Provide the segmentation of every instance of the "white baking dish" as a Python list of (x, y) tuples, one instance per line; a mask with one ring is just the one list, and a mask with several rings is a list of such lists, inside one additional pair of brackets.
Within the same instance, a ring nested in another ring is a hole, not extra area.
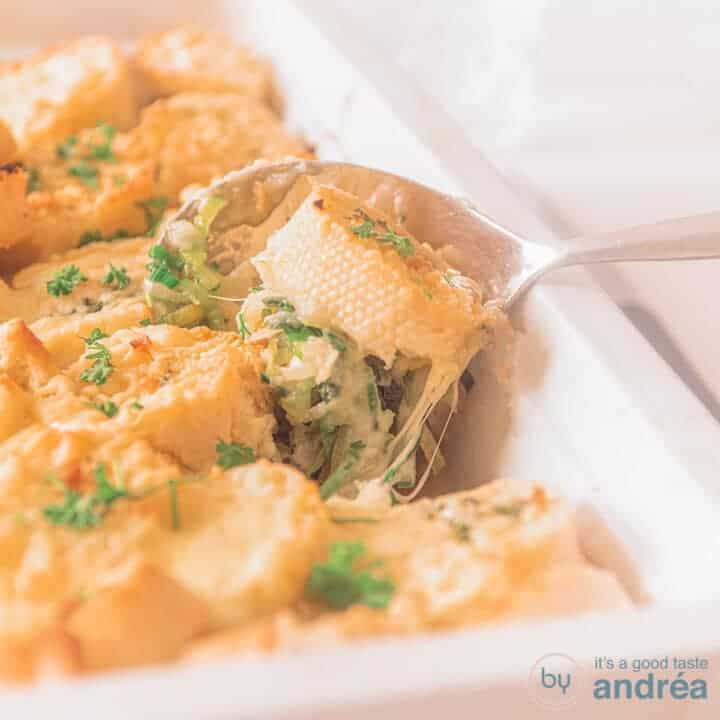
[[(635, 611), (372, 644), (294, 657), (122, 674), (6, 695), (0, 702), (0, 717), (16, 718), (40, 715), (103, 718), (167, 717), (172, 718), (249, 717), (318, 718), (328, 716), (389, 718), (412, 717), (536, 717), (541, 711), (527, 692), (528, 673), (539, 656), (563, 652), (589, 668), (595, 655), (645, 657), (661, 654), (696, 654), (709, 658), (716, 678), (720, 660), (720, 626), (715, 608), (720, 598), (719, 427), (583, 271), (567, 271), (532, 292), (519, 320), (524, 329), (513, 387), (514, 409), (508, 419), (502, 394), (479, 362), (474, 370), (479, 380), (447, 446), (454, 484), (474, 484), (497, 474), (546, 483), (578, 502), (583, 547), (592, 560), (616, 572), (638, 604)], [(257, 2), (244, 4), (207, 0), (202, 3), (128, 0), (107, 6), (78, 0), (55, 3), (27, 0), (7, 9), (0, 30), (3, 55), (83, 32), (102, 32), (126, 40), (144, 30), (192, 18), (246, 38), (274, 59), (288, 99), (288, 117), (317, 145), (320, 155), (381, 167), (447, 190), (470, 194), (481, 209), (517, 231), (554, 243), (551, 235), (438, 110), (368, 46), (356, 29), (340, 22), (337, 12), (324, 3)], [(582, 699), (582, 717), (631, 717), (638, 707), (628, 701), (609, 704)], [(654, 703), (653, 717), (678, 717), (678, 703)], [(683, 708), (683, 712), (712, 713), (715, 686), (710, 682), (710, 700)]]

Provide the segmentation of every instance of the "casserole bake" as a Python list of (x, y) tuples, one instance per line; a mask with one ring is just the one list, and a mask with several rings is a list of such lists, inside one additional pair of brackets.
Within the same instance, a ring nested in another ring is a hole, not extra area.
[[(621, 606), (628, 601), (614, 578), (590, 567), (578, 552), (571, 510), (542, 491), (494, 484), (465, 494), (392, 508), (415, 497), (438, 461), (438, 440), (426, 426), (430, 411), (442, 401), (455, 408), (458, 379), (474, 352), (492, 343), (494, 326), (502, 321), (484, 308), (477, 290), (401, 226), (331, 187), (317, 187), (261, 252), (233, 259), (233, 267), (245, 266), (247, 300), (235, 318), (209, 298), (226, 276), (207, 259), (207, 241), (224, 208), (211, 197), (191, 228), (162, 223), (187, 186), (202, 185), (243, 163), (309, 153), (305, 144), (282, 129), (268, 90), (250, 90), (240, 81), (198, 93), (197, 79), (207, 72), (206, 48), (216, 47), (219, 63), (235, 68), (245, 54), (195, 28), (146, 39), (140, 47), (175, 46), (190, 65), (189, 78), (153, 66), (149, 50), (139, 60), (139, 72), (152, 77), (131, 92), (139, 125), (104, 119), (105, 90), (98, 92), (97, 116), (73, 115), (75, 96), (94, 72), (75, 45), (54, 52), (78, 63), (78, 85), (57, 90), (38, 138), (16, 119), (40, 111), (10, 108), (6, 118), (13, 131), (0, 202), (12, 220), (0, 264), (8, 283), (2, 286), (1, 425), (3, 660), (3, 676), (25, 682), (49, 670), (73, 673), (251, 650), (281, 649), (376, 634), (426, 631), (532, 613)], [(47, 57), (2, 68), (7, 87), (14, 87)], [(569, 586), (588, 588), (577, 603), (565, 603)], [(123, 78), (126, 60), (114, 48), (102, 55), (116, 58)], [(195, 54), (181, 44), (205, 47), (194, 68)], [(141, 110), (140, 99), (169, 94)], [(150, 629), (141, 637), (129, 631), (140, 623)]]

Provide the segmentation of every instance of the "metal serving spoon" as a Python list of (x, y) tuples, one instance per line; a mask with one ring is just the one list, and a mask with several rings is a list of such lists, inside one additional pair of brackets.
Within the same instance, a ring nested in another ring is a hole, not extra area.
[[(224, 197), (229, 202), (213, 225), (213, 231), (224, 232), (240, 226), (262, 229), (261, 236), (267, 236), (286, 221), (310, 191), (311, 184), (305, 178), (333, 185), (359, 196), (364, 203), (382, 210), (400, 221), (418, 239), (443, 252), (449, 263), (479, 284), (486, 301), (507, 310), (536, 282), (549, 271), (567, 266), (626, 261), (660, 261), (720, 258), (720, 212), (675, 219), (579, 239), (572, 243), (573, 249), (558, 249), (536, 243), (513, 233), (479, 211), (466, 199), (446, 195), (404, 178), (377, 170), (345, 163), (293, 161), (270, 164), (260, 163), (229, 174), (192, 198), (179, 211), (176, 219), (192, 220), (202, 200), (211, 195)], [(221, 254), (223, 248), (215, 248), (213, 252)]]

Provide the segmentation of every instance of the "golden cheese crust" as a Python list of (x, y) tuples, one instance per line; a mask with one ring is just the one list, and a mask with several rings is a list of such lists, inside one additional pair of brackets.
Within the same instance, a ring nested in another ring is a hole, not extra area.
[[(188, 330), (171, 326), (153, 326), (119, 330), (102, 341), (109, 354), (112, 371), (101, 385), (85, 380), (82, 375), (94, 362), (83, 354), (65, 369), (20, 319), (0, 325), (0, 374), (5, 374), (5, 389), (0, 398), (5, 403), (0, 409), (9, 428), (17, 430), (33, 418), (78, 429), (89, 429), (102, 425), (107, 432), (118, 433), (130, 432), (149, 441), (154, 448), (170, 455), (189, 470), (206, 470), (215, 462), (218, 441), (239, 442), (263, 457), (276, 457), (272, 435), (275, 425), (268, 387), (260, 381), (260, 364), (258, 352), (234, 334), (213, 332), (204, 327)], [(110, 416), (97, 409), (111, 402), (115, 410)]]
[(400, 635), (500, 622), (511, 618), (554, 615), (626, 607), (630, 602), (615, 577), (588, 564), (580, 554), (572, 511), (565, 503), (548, 497), (540, 488), (530, 489), (501, 480), (470, 491), (420, 501), (390, 509), (359, 507), (347, 501), (331, 501), (331, 516), (342, 522), (333, 524), (329, 542), (364, 543), (366, 562), (381, 561), (381, 574), (391, 579), (395, 591), (387, 609), (381, 611), (358, 605), (336, 613), (311, 605), (300, 605), (247, 625), (202, 637), (191, 644), (184, 657), (191, 662), (233, 655), (299, 651), (387, 635)]
[[(0, 630), (0, 685), (130, 667), (258, 652), (292, 651), (385, 635), (433, 631), (517, 617), (623, 606), (628, 601), (615, 579), (588, 565), (579, 553), (571, 510), (542, 492), (499, 482), (468, 492), (390, 508), (385, 474), (354, 500), (321, 500), (317, 481), (276, 462), (294, 441), (262, 358), (264, 338), (248, 339), (243, 315), (236, 333), (153, 324), (143, 291), (152, 233), (189, 190), (258, 160), (311, 157), (313, 151), (281, 125), (272, 71), (263, 60), (219, 34), (185, 26), (142, 37), (132, 63), (106, 38), (87, 37), (18, 62), (0, 64)], [(299, 322), (348, 335), (363, 353), (427, 372), (424, 391), (392, 442), (398, 444), (393, 474), (415, 444), (414, 433), (478, 349), (485, 346), (502, 317), (486, 310), (473, 286), (399, 225), (335, 187), (318, 186), (254, 262), (265, 288), (255, 296), (261, 317), (268, 291), (293, 303)], [(360, 566), (391, 581), (377, 607), (340, 605), (307, 589), (316, 567), (326, 563), (334, 548), (362, 545)], [(174, 276), (179, 260), (153, 256), (153, 283), (170, 293), (186, 292), (193, 278)], [(365, 365), (359, 402), (375, 414), (380, 397)], [(338, 427), (321, 428), (323, 452), (332, 452)], [(137, 75), (155, 101), (141, 112)], [(310, 404), (323, 397), (317, 384), (304, 388)], [(183, 247), (187, 264), (204, 253)], [(250, 280), (250, 261), (245, 257), (241, 277)], [(292, 342), (292, 361), (303, 351)]]
[(150, 94), (157, 98), (186, 92), (221, 93), (231, 92), (250, 97), (278, 109), (281, 105), (270, 64), (256, 55), (251, 49), (238, 45), (222, 33), (212, 32), (194, 25), (184, 25), (170, 30), (145, 34), (140, 38), (134, 58), (137, 66)]
[[(3, 221), (0, 225), (0, 251), (28, 240), (31, 234), (31, 226), (29, 220), (29, 212), (26, 202), (26, 196), (28, 177), (21, 165), (9, 162), (0, 166), (0, 217)], [(0, 146), (2, 143), (2, 129), (0, 125)], [(0, 147), (0, 159), (2, 156), (2, 147)]]
[[(0, 253), (0, 271), (6, 274), (38, 261), (94, 241), (108, 241), (116, 237), (140, 236), (148, 230), (148, 216), (144, 206), (155, 195), (154, 165), (151, 159), (130, 162), (120, 150), (116, 151), (117, 141), (108, 140), (104, 126), (83, 130), (72, 136), (75, 140), (62, 157), (58, 153), (58, 143), (51, 141), (34, 145), (23, 157), (23, 163), (34, 179), (34, 185), (28, 185), (21, 204), (25, 218), (24, 236), (3, 244), (8, 249)], [(87, 160), (93, 150), (107, 146), (108, 160)], [(0, 185), (0, 203), (4, 191)]]
[(241, 168), (259, 159), (278, 160), (289, 156), (304, 157), (312, 156), (306, 144), (286, 131), (274, 114), (257, 100), (232, 93), (194, 93), (188, 92), (157, 101), (144, 110), (141, 122), (128, 139), (127, 156), (132, 159), (152, 158), (156, 164), (156, 194), (176, 197), (184, 187), (197, 183), (204, 185), (232, 170)]
[(54, 139), (35, 143), (22, 154), (23, 164), (34, 176), (33, 186), (27, 185), (25, 174), (0, 180), (0, 208), (12, 208), (9, 220), (0, 231), (0, 273), (7, 274), (34, 262), (43, 260), (98, 238), (107, 241), (117, 237), (130, 237), (152, 232), (164, 208), (171, 207), (179, 201), (182, 190), (188, 186), (203, 185), (231, 170), (240, 168), (261, 158), (278, 159), (289, 156), (310, 157), (307, 146), (285, 130), (272, 112), (255, 99), (234, 94), (186, 93), (155, 102), (143, 111), (140, 123), (130, 133), (116, 133), (116, 128), (107, 124), (84, 129), (59, 141)]
[[(58, 255), (49, 261), (36, 263), (14, 274), (9, 280), (7, 302), (0, 304), (0, 321), (12, 318), (19, 317), (30, 323), (56, 316), (68, 318), (77, 314), (85, 314), (91, 310), (98, 314), (97, 304), (108, 305), (118, 298), (136, 297), (141, 294), (143, 280), (146, 273), (147, 253), (152, 244), (152, 239), (140, 237), (107, 243), (99, 242)], [(47, 288), (47, 282), (52, 280), (61, 269), (71, 265), (75, 265), (87, 280), (80, 283), (67, 295), (51, 295)], [(102, 284), (111, 266), (126, 269), (128, 285), (122, 288), (113, 283)]]
[[(275, 457), (276, 453), (272, 435), (275, 425), (269, 390), (260, 380), (261, 365), (258, 352), (244, 344), (236, 334), (213, 332), (203, 327), (188, 330), (166, 325), (118, 331), (104, 342), (112, 356), (113, 372), (105, 384), (80, 383), (80, 396), (92, 404), (112, 400), (121, 410), (105, 423), (118, 429), (130, 428), (149, 440), (156, 448), (168, 453), (192, 470), (204, 470), (216, 460), (215, 446), (219, 441), (238, 442), (251, 448), (261, 457)], [(67, 369), (68, 376), (79, 379), (92, 362), (83, 357)], [(137, 410), (133, 403), (142, 404), (142, 410)]]
[[(326, 535), (327, 513), (314, 485), (292, 469), (265, 461), (226, 472), (216, 469), (200, 479), (184, 476), (181, 468), (140, 440), (82, 431), (66, 432), (38, 426), (17, 438), (34, 451), (30, 457), (16, 441), (5, 447), (0, 470), (0, 486), (4, 491), (0, 524), (0, 646), (17, 657), (6, 676), (36, 674), (40, 668), (25, 668), (40, 655), (46, 633), (62, 634), (77, 648), (73, 665), (87, 671), (170, 661), (197, 634), (255, 618), (296, 601), (313, 558)], [(63, 501), (63, 493), (53, 484), (59, 482), (81, 494), (90, 493), (98, 466), (104, 468), (111, 482), (129, 493), (111, 504), (96, 526), (86, 530), (56, 525), (49, 520), (46, 509)], [(48, 467), (56, 473), (54, 483), (47, 481)], [(141, 640), (134, 631), (142, 625)]]
[(0, 121), (0, 164), (12, 163), (17, 160), (17, 154), (18, 150), (17, 145), (10, 129), (4, 122)]
[[(85, 350), (84, 338), (96, 327), (108, 335), (122, 328), (138, 326), (141, 321), (149, 318), (149, 312), (142, 296), (142, 284), (146, 272), (147, 252), (153, 242), (145, 237), (106, 243), (94, 243), (58, 256), (53, 260), (32, 265), (17, 273), (10, 280), (10, 285), (0, 288), (0, 322), (16, 318), (23, 319), (51, 353), (56, 363), (63, 368), (75, 361)], [(86, 279), (75, 287), (70, 294), (54, 296), (48, 293), (47, 283), (67, 266), (75, 266)], [(118, 287), (117, 282), (104, 282), (112, 267), (125, 271), (128, 283), (126, 287)]]
[(27, 59), (0, 63), (0, 120), (10, 128), (22, 152), (39, 142), (47, 140), (60, 140), (78, 130), (92, 126), (102, 120), (124, 130), (134, 124), (138, 110), (129, 63), (115, 44), (102, 37), (85, 37), (73, 42), (48, 49)]

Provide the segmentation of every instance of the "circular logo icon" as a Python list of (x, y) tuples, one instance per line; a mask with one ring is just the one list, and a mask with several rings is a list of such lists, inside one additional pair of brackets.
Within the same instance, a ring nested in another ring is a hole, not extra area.
[(567, 655), (559, 653), (551, 653), (540, 658), (533, 666), (529, 674), (528, 687), (531, 696), (536, 703), (544, 707), (560, 709), (574, 705), (580, 697), (584, 683), (583, 670), (579, 663)]

